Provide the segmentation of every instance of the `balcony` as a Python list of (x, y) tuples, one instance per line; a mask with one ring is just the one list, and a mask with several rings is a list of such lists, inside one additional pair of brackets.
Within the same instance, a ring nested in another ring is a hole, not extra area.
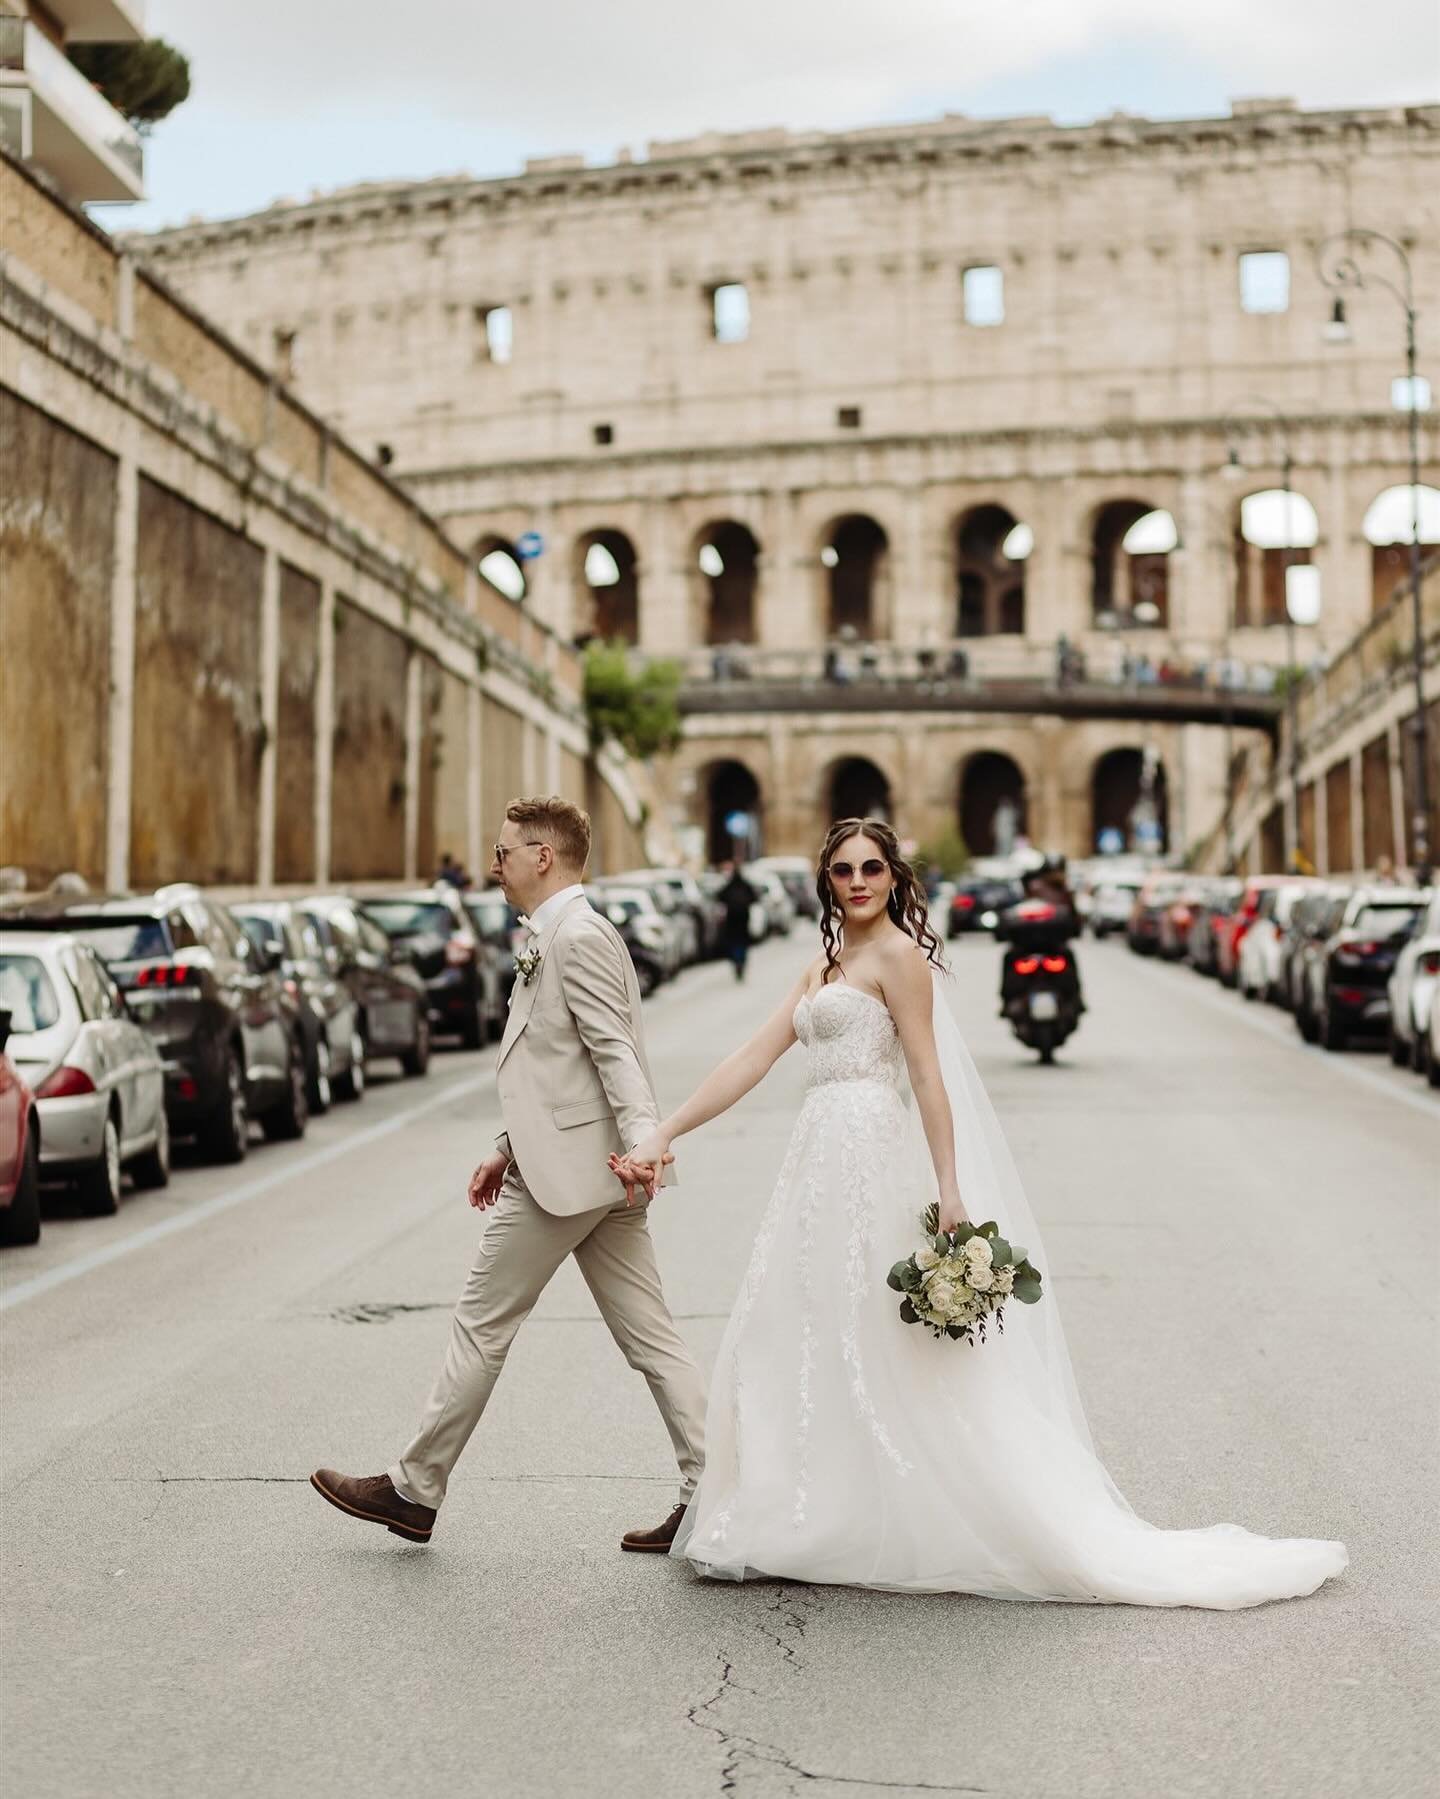
[(60, 50), (29, 20), (0, 17), (0, 144), (45, 172), (72, 203), (139, 200), (144, 197), (143, 146), (138, 132), (92, 87)]

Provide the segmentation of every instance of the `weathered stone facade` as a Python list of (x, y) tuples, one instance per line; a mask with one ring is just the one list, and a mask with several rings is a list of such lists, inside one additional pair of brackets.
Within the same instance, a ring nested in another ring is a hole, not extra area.
[[(660, 654), (741, 643), (760, 655), (813, 649), (846, 625), (856, 640), (945, 649), (961, 638), (978, 676), (1049, 663), (1061, 634), (1097, 665), (1131, 650), (1188, 667), (1228, 654), (1277, 666), (1289, 657), (1276, 550), (1236, 545), (1241, 498), (1279, 486), (1287, 437), (1295, 491), (1315, 507), (1316, 539), (1291, 550), (1320, 571), (1321, 621), (1296, 631), (1297, 656), (1341, 645), (1364, 622), (1391, 576), (1364, 523), (1376, 495), (1406, 478), (1405, 425), (1390, 392), (1403, 367), (1401, 318), (1389, 295), (1372, 288), (1351, 298), (1348, 346), (1324, 341), (1331, 297), (1315, 266), (1322, 240), (1353, 225), (1386, 231), (1409, 249), (1418, 295), (1440, 291), (1440, 107), (1305, 113), (1284, 102), (1249, 102), (1226, 118), (1160, 122), (1121, 116), (1083, 127), (962, 120), (838, 134), (756, 133), (650, 146), (648, 158), (601, 168), (553, 157), (510, 179), (377, 184), (142, 240), (142, 253), (361, 444), (388, 447), (396, 473), (479, 556), (536, 529), (547, 551), (527, 568), (527, 606), (564, 635), (618, 634)], [(1063, 799), (1090, 782), (1091, 732), (1033, 727), (1023, 744), (1034, 827), (1073, 851), (1090, 847), (1094, 810)], [(959, 768), (1000, 741), (988, 722), (934, 721), (931, 803), (868, 723), (903, 828), (924, 836), (951, 814)], [(1185, 829), (1199, 831), (1223, 782), (1218, 733), (1191, 725), (1163, 746), (1173, 791), (1189, 792)], [(766, 830), (777, 848), (809, 841), (826, 803), (808, 777), (776, 796)], [(854, 751), (854, 722), (829, 736), (811, 719), (792, 749), (797, 767)], [(1135, 521), (1158, 511), (1173, 520), (1171, 539), (1126, 545)], [(682, 788), (713, 747), (692, 741), (677, 770)], [(755, 761), (750, 721), (728, 748)], [(1426, 463), (1435, 463), (1435, 414), (1425, 420)]]

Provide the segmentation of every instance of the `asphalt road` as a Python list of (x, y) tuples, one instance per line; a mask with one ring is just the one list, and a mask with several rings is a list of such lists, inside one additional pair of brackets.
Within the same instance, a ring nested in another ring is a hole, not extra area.
[[(427, 1550), (341, 1517), (307, 1487), (315, 1464), (377, 1472), (407, 1439), (436, 1366), (478, 1226), (463, 1185), (496, 1127), (490, 1052), (439, 1056), (427, 1082), (376, 1082), (360, 1109), (338, 1108), (299, 1145), (258, 1147), (241, 1171), (186, 1169), (164, 1194), (131, 1196), (117, 1219), (49, 1218), (41, 1243), (0, 1262), (4, 1595), (0, 1780), (25, 1798), (453, 1794), (747, 1795), (978, 1792), (1019, 1799), (1406, 1798), (1433, 1790), (1436, 1725), (1436, 1325), (1440, 1102), (1381, 1057), (1302, 1050), (1288, 1022), (1110, 944), (1083, 950), (1092, 1010), (1059, 1067), (1038, 1069), (993, 1016), (994, 950), (964, 943), (957, 956), (975, 1051), (1029, 1182), (1097, 1444), (1137, 1510), (1162, 1525), (1234, 1520), (1265, 1532), (1344, 1538), (1353, 1566), (1319, 1596), (1238, 1613), (1024, 1605), (762, 1583), (711, 1586), (664, 1559), (620, 1555), (618, 1533), (668, 1511), (674, 1475), (645, 1385), (625, 1367), (570, 1266), (527, 1323)], [(672, 1308), (709, 1365), (804, 1082), (797, 1050), (740, 1109), (682, 1146), (681, 1182), (653, 1219)], [(795, 939), (759, 952), (743, 989), (720, 967), (693, 972), (649, 1007), (651, 1052), (669, 1104), (776, 1003), (804, 953)]]

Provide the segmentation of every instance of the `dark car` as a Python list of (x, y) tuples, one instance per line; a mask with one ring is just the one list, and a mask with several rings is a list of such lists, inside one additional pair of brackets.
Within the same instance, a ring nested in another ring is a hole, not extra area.
[(214, 1161), (237, 1162), (247, 1154), (249, 1120), (256, 1117), (272, 1140), (302, 1137), (309, 1117), (305, 1063), (296, 1002), (285, 993), (279, 972), (263, 969), (244, 931), (227, 909), (190, 885), (175, 885), (148, 896), (51, 897), (28, 901), (6, 913), (6, 930), (64, 931), (78, 936), (96, 952), (125, 996), (127, 1007), (154, 1042), (164, 1064), (166, 1114), (173, 1136), (194, 1136), (204, 1154)]
[(1305, 1017), (1306, 961), (1312, 947), (1329, 933), (1325, 929), (1326, 918), (1350, 890), (1332, 885), (1317, 885), (1294, 903), (1281, 945), (1279, 957), (1278, 1001), (1292, 1012), (1302, 1033), (1313, 1039), (1313, 1022), (1308, 1029)]
[(529, 932), (521, 922), (522, 912), (507, 901), (502, 890), (497, 888), (466, 890), (462, 893), (462, 903), (480, 937), (492, 946), (497, 954), (501, 992), (507, 1006), (517, 977), (514, 958), (529, 940)]
[(1305, 1014), (1313, 1026), (1313, 1038), (1330, 1050), (1344, 1050), (1353, 1036), (1385, 1037), (1390, 1023), (1388, 984), (1397, 956), (1423, 914), (1427, 896), (1418, 890), (1378, 887), (1358, 889), (1336, 904), (1325, 918), (1326, 935), (1313, 945), (1305, 965)]
[(631, 955), (642, 997), (648, 997), (663, 983), (670, 971), (668, 941), (664, 920), (658, 912), (650, 890), (617, 883), (588, 885), (585, 891), (591, 906), (614, 923)]
[(22, 1246), (37, 1242), (41, 1227), (39, 1204), (39, 1114), (33, 1095), (5, 1051), (11, 1029), (11, 1012), (0, 1008), (0, 1246)]
[(365, 1085), (365, 1045), (358, 1004), (350, 990), (329, 965), (315, 927), (298, 907), (287, 901), (245, 901), (229, 908), (252, 943), (262, 967), (279, 973), (286, 992), (296, 1003), (306, 1065), (309, 1107), (314, 1114), (328, 1111), (333, 1096), (359, 1100)]
[(1185, 951), (1192, 966), (1200, 973), (1211, 975), (1217, 972), (1218, 936), (1226, 920), (1232, 915), (1239, 900), (1240, 886), (1238, 882), (1228, 881), (1209, 884), (1203, 897), (1195, 906)]
[(946, 935), (950, 938), (977, 931), (993, 933), (1001, 915), (1023, 901), (1024, 889), (1020, 882), (1010, 879), (972, 877), (959, 880), (951, 898)]
[(411, 893), (356, 897), (357, 908), (386, 934), (394, 953), (413, 964), (426, 986), (432, 1032), (457, 1035), (465, 1048), (477, 1048), (502, 1033), (506, 1016), (501, 973), (502, 959), (495, 945), (482, 939), (464, 905), (460, 891), (446, 883)]
[(1127, 943), (1132, 951), (1138, 954), (1156, 954), (1159, 946), (1163, 915), (1184, 884), (1184, 878), (1171, 871), (1153, 871), (1145, 879), (1135, 896), (1126, 928)]
[(431, 1034), (426, 983), (408, 962), (394, 960), (390, 941), (379, 927), (359, 912), (352, 900), (342, 896), (310, 896), (297, 903), (300, 911), (316, 934), (328, 969), (345, 985), (356, 1005), (358, 1026), (364, 1045), (363, 1066), (368, 1070), (378, 1058), (397, 1057), (406, 1075), (423, 1077), (429, 1066)]

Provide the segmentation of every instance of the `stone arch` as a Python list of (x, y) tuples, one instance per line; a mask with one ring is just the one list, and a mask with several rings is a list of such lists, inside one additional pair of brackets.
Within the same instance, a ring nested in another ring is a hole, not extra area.
[(619, 640), (633, 646), (639, 642), (639, 565), (634, 545), (623, 531), (606, 527), (592, 530), (576, 538), (573, 557), (573, 573), (577, 643)]
[(529, 593), (524, 564), (514, 543), (500, 535), (491, 533), (481, 536), (477, 541), (472, 552), (474, 566), (481, 579), (508, 599), (522, 603)]
[(1164, 854), (1169, 848), (1168, 784), (1164, 762), (1152, 749), (1121, 745), (1097, 756), (1091, 774), (1092, 850), (1100, 850), (1102, 834), (1119, 831), (1124, 850)]
[(1245, 496), (1236, 507), (1233, 530), (1235, 577), (1235, 623), (1237, 627), (1283, 625), (1291, 618), (1287, 605), (1287, 586), (1294, 586), (1288, 570), (1311, 564), (1311, 553), (1319, 538), (1318, 517), (1310, 500), (1293, 490), (1265, 489)]
[(1144, 499), (1122, 498), (1104, 502), (1096, 508), (1091, 520), (1092, 618), (1098, 626), (1161, 628), (1168, 624), (1169, 556), (1178, 544), (1178, 533), (1171, 512)]
[(839, 818), (858, 817), (878, 818), (889, 822), (893, 819), (891, 782), (883, 770), (867, 757), (851, 755), (840, 758), (830, 764), (824, 774), (821, 801), (826, 825)]
[[(762, 792), (758, 778), (745, 761), (732, 757), (714, 761), (698, 772), (698, 783), (704, 795), (707, 856), (712, 865), (730, 859), (750, 860), (764, 852), (764, 813)], [(731, 829), (743, 813), (747, 823), (741, 831)]]
[(694, 587), (695, 638), (706, 645), (753, 644), (756, 640), (761, 546), (750, 528), (740, 521), (728, 518), (709, 522), (697, 532), (692, 543), (690, 562)]
[(968, 756), (960, 771), (957, 798), (958, 821), (963, 841), (972, 855), (1006, 855), (1013, 850), (1016, 840), (1026, 832), (1027, 812), (1026, 778), (1020, 766), (1008, 753), (983, 749)]
[(851, 513), (835, 518), (823, 531), (820, 555), (826, 594), (825, 627), (827, 635), (870, 641), (889, 635), (889, 539), (883, 527), (869, 514)]
[(1440, 542), (1440, 489), (1421, 483), (1413, 496), (1409, 483), (1387, 489), (1377, 496), (1365, 513), (1362, 532), (1372, 547), (1372, 610), (1379, 611), (1386, 605), (1398, 586), (1409, 578), (1415, 504), (1418, 503), (1421, 548), (1432, 552)]
[(991, 502), (971, 508), (955, 522), (954, 545), (957, 592), (954, 636), (961, 637), (1024, 633), (1026, 561), (1034, 546), (1033, 533), (1004, 506)]

